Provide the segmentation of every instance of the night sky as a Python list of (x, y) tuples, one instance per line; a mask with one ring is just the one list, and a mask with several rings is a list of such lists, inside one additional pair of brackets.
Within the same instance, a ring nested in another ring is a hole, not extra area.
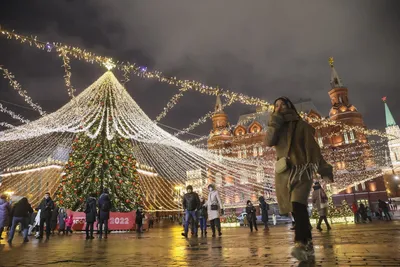
[[(383, 129), (385, 125), (384, 108), (380, 97), (385, 96), (396, 120), (400, 123), (400, 106), (396, 105), (400, 95), (400, 75), (398, 65), (400, 61), (400, 1), (337, 0), (333, 1), (310, 0), (296, 1), (235, 0), (217, 1), (174, 1), (95, 0), (81, 1), (76, 0), (38, 1), (2, 0), (0, 10), (0, 24), (7, 29), (13, 29), (21, 34), (34, 35), (45, 41), (56, 41), (81, 47), (99, 54), (112, 57), (121, 61), (128, 61), (184, 79), (193, 79), (271, 101), (283, 94), (294, 100), (311, 98), (323, 116), (328, 115), (330, 104), (328, 95), (330, 75), (328, 57), (334, 56), (336, 69), (345, 85), (349, 88), (350, 100), (364, 116), (367, 127)], [(62, 62), (56, 53), (48, 53), (1, 37), (0, 42), (0, 64), (9, 69), (32, 98), (48, 112), (55, 111), (69, 100), (63, 78)], [(151, 118), (155, 118), (178, 88), (133, 76), (126, 89)], [(190, 91), (181, 98), (180, 103), (160, 122), (178, 128), (185, 128), (214, 107), (215, 98)], [(72, 60), (72, 84), (80, 92), (106, 71), (99, 66)], [(0, 79), (0, 99), (27, 106), (5, 79)], [(226, 110), (232, 123), (236, 123), (239, 115), (256, 109), (252, 107), (236, 104)], [(30, 119), (39, 118), (39, 113), (3, 103), (2, 104)], [(202, 135), (207, 134), (211, 127), (211, 121), (192, 132)], [(17, 125), (18, 121), (10, 119), (8, 115), (0, 114), (0, 121), (6, 121)], [(182, 138), (194, 138), (187, 135)]]

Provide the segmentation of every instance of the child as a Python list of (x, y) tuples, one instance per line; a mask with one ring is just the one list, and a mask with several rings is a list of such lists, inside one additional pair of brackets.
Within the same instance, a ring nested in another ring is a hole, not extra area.
[(73, 233), (72, 229), (73, 223), (73, 216), (72, 214), (65, 220), (66, 224), (66, 232), (67, 236), (69, 232), (70, 233), (72, 234)]
[(65, 234), (65, 230), (66, 222), (67, 215), (64, 208), (60, 208), (58, 216), (58, 222), (59, 226), (58, 233), (59, 235), (62, 231), (63, 234)]
[(208, 217), (207, 211), (207, 207), (205, 204), (205, 198), (203, 197), (201, 197), (201, 200), (199, 210), (198, 208), (199, 214), (200, 226), (201, 232), (201, 236), (207, 236), (207, 215)]
[(250, 231), (253, 232), (253, 226), (257, 232), (258, 231), (256, 219), (256, 210), (251, 201), (249, 200), (248, 199), (247, 204), (246, 210), (248, 222), (249, 223)]

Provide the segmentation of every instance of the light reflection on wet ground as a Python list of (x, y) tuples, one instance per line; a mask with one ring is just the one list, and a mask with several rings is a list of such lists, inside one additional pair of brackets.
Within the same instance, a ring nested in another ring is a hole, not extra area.
[[(288, 226), (273, 227), (269, 232), (259, 231), (251, 234), (247, 228), (224, 229), (222, 238), (194, 238), (184, 239), (181, 235), (181, 227), (174, 226), (162, 228), (153, 228), (150, 232), (139, 235), (135, 233), (117, 234), (111, 234), (108, 240), (96, 240), (86, 241), (83, 234), (74, 233), (73, 236), (56, 236), (48, 242), (33, 239), (27, 244), (22, 244), (22, 238), (17, 236), (11, 248), (4, 240), (0, 240), (0, 266), (299, 266), (298, 262), (289, 256), (292, 243), (293, 233)], [(313, 231), (316, 256), (316, 263), (299, 265), (304, 266), (400, 266), (400, 222), (376, 222), (372, 224), (360, 225), (337, 225), (330, 233)]]

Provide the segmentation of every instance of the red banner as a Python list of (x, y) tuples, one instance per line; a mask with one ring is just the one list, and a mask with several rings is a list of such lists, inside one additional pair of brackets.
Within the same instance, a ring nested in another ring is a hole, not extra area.
[[(133, 212), (110, 212), (110, 218), (108, 221), (108, 230), (135, 230), (136, 228), (135, 220), (136, 216), (136, 212), (132, 211)], [(81, 231), (85, 230), (86, 224), (86, 214), (83, 212), (75, 212), (68, 210), (67, 212), (68, 216), (73, 215), (73, 219), (74, 223), (72, 229), (76, 231)], [(143, 224), (143, 230), (147, 228), (148, 221), (146, 216), (146, 218)], [(97, 221), (94, 225), (94, 229), (97, 230)]]

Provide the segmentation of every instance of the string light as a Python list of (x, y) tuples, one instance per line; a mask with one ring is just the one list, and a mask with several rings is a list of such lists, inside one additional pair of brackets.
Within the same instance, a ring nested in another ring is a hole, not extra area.
[(10, 86), (11, 86), (17, 91), (19, 95), (23, 97), (26, 103), (27, 103), (35, 110), (39, 112), (42, 116), (46, 114), (38, 104), (34, 103), (33, 102), (31, 98), (27, 95), (27, 91), (26, 91), (22, 89), (20, 84), (15, 80), (15, 76), (7, 69), (1, 66), (0, 65), (0, 70), (3, 71), (3, 77), (9, 81)]

